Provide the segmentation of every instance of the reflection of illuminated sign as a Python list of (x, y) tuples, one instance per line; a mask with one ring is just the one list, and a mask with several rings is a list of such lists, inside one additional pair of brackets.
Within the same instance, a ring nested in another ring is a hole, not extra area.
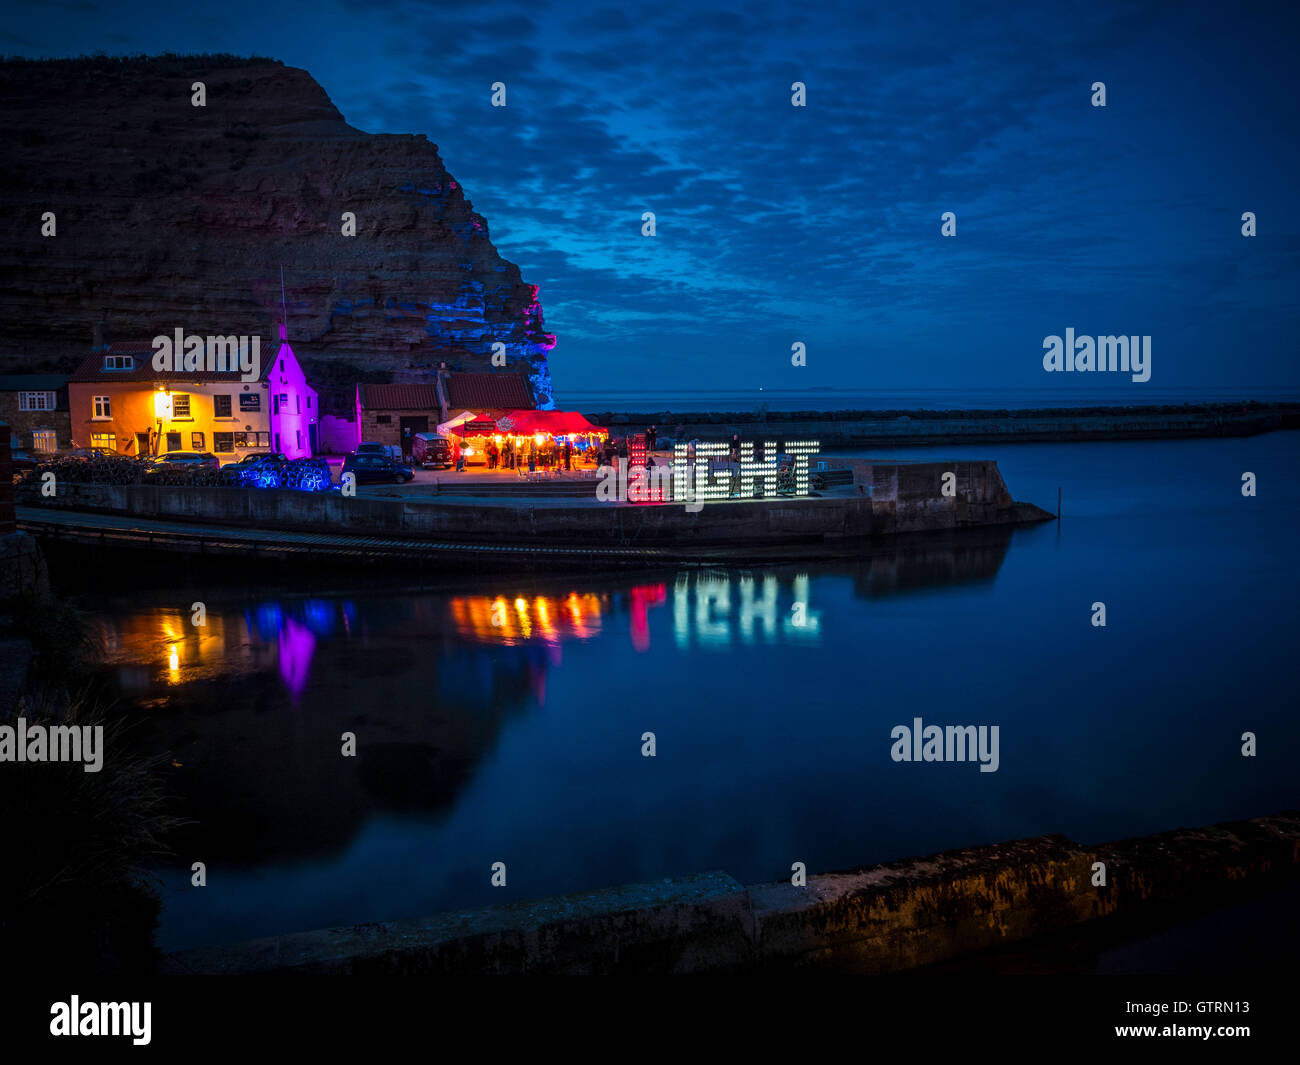
[(688, 575), (679, 576), (673, 591), (673, 624), (675, 641), (680, 648), (688, 647), (693, 639), (701, 646), (723, 646), (731, 644), (736, 634), (744, 644), (777, 642), (781, 640), (820, 639), (821, 613), (812, 611), (809, 604), (810, 582), (806, 575), (795, 576), (791, 584), (791, 600), (786, 608), (780, 607), (780, 583), (775, 576), (767, 576), (758, 580), (748, 577), (733, 579), (715, 574), (702, 574), (693, 579)]

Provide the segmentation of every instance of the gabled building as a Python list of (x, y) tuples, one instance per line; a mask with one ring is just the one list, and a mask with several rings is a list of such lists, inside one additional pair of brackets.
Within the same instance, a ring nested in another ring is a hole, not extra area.
[(377, 442), (402, 448), (404, 454), (410, 454), (414, 434), (437, 431), (438, 426), (465, 414), (491, 419), (510, 410), (535, 409), (535, 400), (526, 378), (516, 372), (450, 372), (442, 370), (432, 383), (360, 384), (357, 390), (357, 423), (360, 442)]
[(442, 393), (442, 423), (468, 411), (480, 417), (496, 417), (508, 411), (536, 408), (535, 398), (526, 378), (521, 374), (514, 372), (444, 372), (439, 374), (439, 383)]
[(376, 442), (391, 446), (400, 446), (405, 454), (410, 454), (414, 434), (435, 431), (439, 422), (440, 408), (437, 386), (433, 384), (359, 384), (357, 392), (357, 423), (360, 442)]
[(72, 446), (67, 375), (37, 374), (14, 375), (0, 375), (0, 421), (7, 422), (20, 447), (28, 451), (49, 453)]
[(317, 453), (318, 400), (286, 338), (285, 327), (280, 325), (278, 350), (269, 358), (270, 345), (259, 346), (261, 364), (258, 379), (244, 382), (239, 370), (155, 369), (153, 341), (125, 341), (97, 345), (70, 377), (68, 391), (72, 441), (76, 447), (103, 447), (124, 455), (160, 454), (170, 451), (210, 451), (223, 461), (235, 461), (250, 451), (278, 451), (293, 459)]

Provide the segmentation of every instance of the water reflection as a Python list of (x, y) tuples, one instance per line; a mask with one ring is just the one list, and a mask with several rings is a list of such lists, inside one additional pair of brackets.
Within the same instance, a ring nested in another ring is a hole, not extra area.
[[(676, 646), (684, 650), (693, 644), (709, 648), (726, 648), (738, 637), (742, 644), (753, 644), (757, 639), (770, 644), (781, 640), (817, 642), (821, 632), (821, 615), (811, 609), (809, 577), (806, 573), (795, 576), (782, 591), (783, 583), (777, 576), (768, 575), (758, 578), (748, 575), (736, 577), (710, 573), (680, 576), (674, 585), (673, 604), (673, 629)], [(735, 595), (735, 610), (733, 614), (733, 583)]]
[[(197, 821), (181, 844), (221, 862), (258, 871), (345, 854), (387, 817), (413, 818), (431, 833), (466, 809), (494, 808), (539, 773), (531, 786), (556, 787), (544, 767), (562, 765), (576, 733), (608, 754), (608, 740), (594, 738), (632, 702), (682, 703), (676, 684), (698, 674), (702, 656), (749, 655), (776, 646), (834, 648), (864, 620), (852, 602), (927, 586), (987, 579), (1001, 565), (1006, 538), (996, 543), (933, 544), (913, 555), (884, 548), (879, 556), (832, 565), (662, 572), (633, 579), (604, 576), (539, 581), (485, 577), (475, 591), (373, 591), (305, 597), (226, 594), (226, 602), (208, 600), (205, 626), (167, 600), (194, 598), (159, 592), (152, 605), (135, 594), (114, 601), (99, 613), (118, 687), (141, 714), (141, 745), (167, 757), (184, 815)], [(503, 758), (513, 766), (507, 793), (475, 796)], [(356, 735), (356, 758), (340, 756), (343, 733)], [(535, 735), (521, 751), (510, 744), (511, 730)], [(754, 690), (759, 699), (782, 682), (770, 677)]]
[(600, 634), (602, 609), (608, 604), (609, 597), (571, 592), (565, 597), (511, 595), (474, 595), (453, 597), (447, 605), (458, 635), (480, 642), (510, 644), (536, 639), (554, 644), (568, 638), (587, 639)]

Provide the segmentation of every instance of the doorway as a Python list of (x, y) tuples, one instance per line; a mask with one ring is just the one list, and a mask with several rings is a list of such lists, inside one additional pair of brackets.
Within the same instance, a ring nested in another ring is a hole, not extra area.
[(404, 459), (409, 460), (412, 454), (414, 433), (425, 433), (429, 431), (429, 416), (401, 416), (399, 420), (401, 449)]

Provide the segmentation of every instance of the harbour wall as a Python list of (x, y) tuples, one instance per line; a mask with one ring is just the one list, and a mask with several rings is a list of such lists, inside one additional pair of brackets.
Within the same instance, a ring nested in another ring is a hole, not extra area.
[(1294, 882), (1300, 867), (1300, 811), (1088, 847), (1059, 836), (1046, 836), (807, 877), (804, 887), (785, 880), (746, 887), (722, 871), (442, 915), (277, 936), (233, 945), (166, 954), (160, 969), (169, 974), (293, 973), (331, 975), (451, 974), (645, 974), (776, 971), (814, 966), (862, 973), (898, 973), (1059, 930), (1100, 926), (1113, 919), (1151, 925)]
[(924, 413), (848, 416), (810, 412), (751, 414), (592, 413), (587, 415), (595, 423), (609, 426), (618, 435), (641, 432), (656, 424), (661, 442), (666, 442), (680, 423), (684, 439), (726, 440), (737, 434), (743, 439), (818, 440), (822, 446), (864, 448), (976, 443), (1055, 442), (1249, 436), (1286, 428), (1300, 428), (1300, 411), (1288, 409), (1236, 409), (1080, 412), (1062, 411), (1023, 413), (955, 412), (949, 417), (926, 417)]
[[(273, 489), (61, 483), (52, 498), (28, 488), (19, 494), (23, 505), (232, 526), (429, 539), (548, 543), (583, 541), (599, 544), (735, 545), (848, 539), (897, 533), (1047, 520), (1051, 515), (1030, 504), (1014, 502), (994, 462), (930, 463), (875, 463), (862, 460), (826, 459), (827, 464), (852, 468), (854, 483), (818, 497), (709, 502), (693, 513), (681, 505), (602, 504), (592, 500), (539, 501), (522, 494), (508, 502), (492, 503), (403, 493), (401, 488), (347, 498), (336, 492), (318, 493)], [(945, 472), (954, 474), (954, 494), (945, 496), (941, 491)]]

